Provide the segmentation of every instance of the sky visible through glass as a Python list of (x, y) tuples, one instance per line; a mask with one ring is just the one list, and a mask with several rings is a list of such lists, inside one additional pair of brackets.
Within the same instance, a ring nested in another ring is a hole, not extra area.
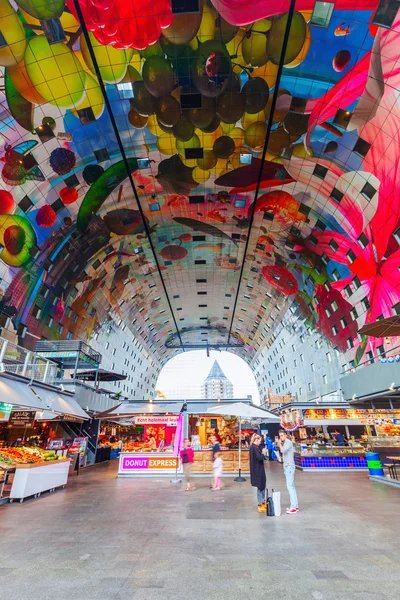
[(241, 358), (228, 352), (219, 352), (211, 351), (208, 358), (205, 351), (190, 351), (176, 356), (167, 363), (161, 372), (155, 389), (164, 393), (168, 399), (192, 399), (201, 397), (201, 385), (209, 373), (215, 360), (217, 360), (226, 377), (232, 382), (235, 398), (245, 398), (251, 394), (254, 403), (259, 404), (259, 395), (255, 380), (251, 370)]

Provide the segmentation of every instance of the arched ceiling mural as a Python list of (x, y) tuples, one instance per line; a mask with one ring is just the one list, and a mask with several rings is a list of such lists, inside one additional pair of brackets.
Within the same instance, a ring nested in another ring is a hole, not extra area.
[(143, 338), (162, 362), (178, 351), (174, 347), (213, 344), (231, 348), (249, 361), (268, 341), (276, 325), (291, 303), (342, 352), (349, 351), (360, 361), (367, 342), (356, 333), (364, 323), (400, 310), (399, 93), (399, 2), (392, 0), (339, 0), (334, 3), (309, 0), (177, 0), (51, 0), (0, 0), (1, 138), (0, 244), (1, 318), (9, 317), (18, 336), (88, 339), (111, 316)]

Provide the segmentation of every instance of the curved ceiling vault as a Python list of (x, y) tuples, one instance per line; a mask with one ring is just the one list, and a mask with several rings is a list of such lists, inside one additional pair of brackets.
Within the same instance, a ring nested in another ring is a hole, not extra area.
[(351, 351), (360, 361), (367, 344), (356, 332), (363, 323), (398, 311), (400, 299), (399, 200), (399, 29), (398, 2), (369, 0), (325, 2), (310, 0), (200, 0), (152, 0), (53, 0), (0, 0), (0, 63), (2, 72), (0, 231), (1, 318), (9, 317), (18, 336), (89, 339), (110, 317), (126, 325), (163, 363), (183, 346), (218, 345), (237, 352), (249, 362), (269, 341), (277, 323), (291, 303), (341, 351)]

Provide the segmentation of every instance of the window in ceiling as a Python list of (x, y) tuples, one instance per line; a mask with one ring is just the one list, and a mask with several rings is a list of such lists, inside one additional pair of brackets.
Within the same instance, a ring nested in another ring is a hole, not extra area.
[(27, 213), (34, 205), (32, 201), (30, 199), (28, 195), (25, 195), (18, 204), (18, 207), (25, 213)]
[(369, 201), (373, 198), (376, 192), (376, 189), (368, 182), (366, 182), (361, 191), (361, 194)]
[(118, 83), (117, 86), (118, 91), (121, 99), (130, 99), (134, 98), (134, 94), (133, 89), (132, 82), (127, 82), (123, 83)]
[(203, 308), (207, 307), (207, 304), (199, 304), (198, 306), (199, 308)]
[(64, 179), (64, 182), (66, 186), (70, 189), (72, 189), (78, 186), (79, 184), (79, 180), (75, 174), (72, 175)]
[(235, 264), (237, 263), (237, 259), (235, 258), (229, 258), (229, 263), (231, 264)]
[(208, 320), (208, 317), (200, 317), (199, 320)]
[(325, 167), (321, 165), (317, 164), (314, 169), (313, 174), (314, 175), (319, 178), (323, 180), (328, 172), (328, 169)]
[(232, 240), (240, 240), (241, 238), (241, 234), (237, 233), (232, 233)]
[(279, 151), (279, 157), (288, 160), (290, 160), (293, 151), (292, 148), (290, 148), (286, 146), (282, 146)]
[(318, 239), (312, 234), (311, 234), (308, 239), (311, 244), (315, 246), (317, 245), (318, 241)]
[(207, 291), (198, 291), (197, 294), (200, 295), (207, 295)]
[(398, 11), (400, 7), (400, 0), (380, 0), (377, 8), (372, 20), (372, 24), (389, 29), (390, 29), (397, 15)]
[(315, 224), (316, 229), (317, 229), (322, 232), (326, 229), (326, 225), (320, 220), (317, 220), (316, 225)]
[(241, 310), (244, 312), (247, 312), (247, 309), (242, 307), (241, 306)]
[(202, 97), (200, 93), (195, 93), (189, 94), (185, 93), (180, 95), (180, 101), (182, 110), (187, 110), (199, 108), (202, 108)]
[(356, 320), (358, 318), (358, 314), (356, 309), (354, 306), (351, 310), (350, 308), (350, 313), (352, 316), (353, 320)]
[(4, 36), (0, 30), (0, 48), (3, 48), (8, 46), (8, 44)]
[(229, 310), (229, 306), (224, 306), (225, 311), (226, 310)]
[(185, 159), (202, 159), (204, 155), (204, 151), (203, 148), (185, 148)]
[(60, 42), (66, 42), (66, 37), (61, 22), (59, 18), (48, 18), (40, 21), (41, 27), (50, 45)]
[(180, 14), (191, 13), (200, 11), (200, 0), (171, 0), (171, 8), (173, 14)]
[(106, 147), (101, 149), (95, 150), (94, 153), (95, 156), (97, 161), (100, 162), (106, 161), (110, 159), (109, 153)]
[(182, 307), (179, 307), (175, 309), (178, 311), (182, 311)]
[(360, 156), (360, 157), (365, 158), (371, 146), (372, 145), (361, 138), (358, 138), (358, 139), (353, 148), (353, 152)]
[(207, 283), (207, 279), (196, 279), (196, 282), (199, 283)]
[(193, 261), (196, 263), (194, 264), (201, 265), (206, 264), (206, 260), (199, 260), (201, 259)]
[(289, 110), (293, 112), (304, 113), (306, 106), (307, 102), (307, 98), (302, 98), (293, 96), (291, 102), (290, 108)]
[(250, 296), (246, 294), (244, 294), (244, 298), (247, 299), (251, 300), (250, 299)]
[(367, 296), (363, 298), (361, 302), (363, 305), (365, 309), (365, 310), (369, 310), (371, 307), (368, 297)]
[(164, 262), (164, 266), (170, 266), (174, 263), (171, 262), (173, 261), (167, 260), (165, 261)]
[(358, 277), (356, 276), (355, 276), (352, 281), (354, 284), (356, 289), (359, 289), (361, 287), (361, 283)]
[(317, 0), (315, 3), (310, 22), (310, 25), (318, 26), (319, 27), (328, 28), (329, 26), (332, 15), (334, 9), (335, 3), (331, 2), (325, 2)]
[(159, 211), (160, 209), (160, 204), (158, 203), (152, 203), (150, 204), (149, 205), (150, 211), (154, 212), (155, 211)]
[(233, 295), (229, 293), (227, 293), (226, 292), (225, 297), (230, 297)]
[(264, 212), (263, 218), (264, 220), (273, 221), (274, 217), (274, 215), (273, 214), (268, 212)]
[(334, 124), (344, 129), (346, 129), (350, 121), (352, 114), (350, 111), (346, 111), (339, 108), (333, 120), (333, 124)]
[(304, 216), (308, 216), (311, 210), (311, 208), (302, 203), (301, 203), (298, 210), (299, 210), (300, 213), (306, 215)]
[(344, 195), (344, 193), (343, 193), (335, 187), (334, 187), (330, 195), (330, 196), (335, 202), (339, 204), (341, 201)]
[(194, 235), (192, 239), (193, 239), (194, 242), (201, 242), (206, 240), (206, 236), (202, 235)]
[(356, 257), (356, 256), (352, 249), (350, 249), (346, 254), (346, 256), (351, 264), (352, 263), (355, 261)]
[[(180, 318), (179, 321), (183, 321), (186, 319), (184, 318)], [(184, 328), (183, 327), (183, 329), (184, 329)]]
[(51, 206), (56, 214), (61, 211), (65, 207), (62, 201), (58, 198), (55, 202), (53, 202)]
[(259, 268), (253, 267), (252, 266), (251, 271), (256, 273), (259, 272)]
[(392, 314), (395, 315), (400, 315), (400, 302), (398, 302), (398, 303), (392, 306)]
[(360, 233), (362, 234), (358, 237), (358, 241), (363, 249), (364, 249), (368, 246), (369, 242), (369, 240), (367, 236), (363, 233)]
[(92, 106), (80, 109), (77, 110), (77, 112), (78, 116), (82, 124), (82, 125), (86, 125), (92, 123), (96, 121), (96, 118), (93, 111), (93, 110)]
[(263, 244), (256, 244), (256, 249), (261, 250), (261, 251), (265, 250), (265, 245)]
[(43, 144), (55, 137), (55, 134), (52, 128), (46, 123), (45, 124), (39, 125), (35, 130), (35, 132), (38, 136), (40, 140)]
[(156, 283), (152, 282), (153, 283), (149, 283), (149, 288), (152, 288), (156, 287)]
[(251, 165), (252, 161), (252, 154), (248, 153), (240, 153), (239, 162), (240, 164), (245, 165)]
[(332, 238), (329, 243), (329, 246), (333, 252), (335, 252), (337, 251), (339, 247), (335, 240)]
[(242, 199), (237, 199), (235, 202), (235, 207), (238, 208), (245, 208), (246, 204), (246, 201)]

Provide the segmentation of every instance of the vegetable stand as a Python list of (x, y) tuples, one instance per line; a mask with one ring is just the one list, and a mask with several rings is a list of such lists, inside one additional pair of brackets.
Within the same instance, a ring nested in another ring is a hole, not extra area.
[(17, 499), (22, 503), (24, 499), (32, 496), (37, 497), (43, 492), (47, 491), (52, 492), (58, 487), (65, 486), (67, 482), (70, 463), (70, 459), (59, 459), (59, 460), (48, 462), (38, 462), (31, 464), (24, 464), (16, 465), (14, 477), (10, 493), (10, 503)]

